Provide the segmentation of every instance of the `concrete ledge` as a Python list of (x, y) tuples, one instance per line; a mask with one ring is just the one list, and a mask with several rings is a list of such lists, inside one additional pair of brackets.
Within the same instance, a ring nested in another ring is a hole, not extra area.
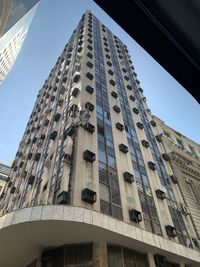
[(38, 206), (20, 209), (7, 214), (0, 218), (0, 264), (4, 267), (22, 267), (29, 263), (33, 258), (37, 256), (38, 252), (42, 249), (49, 246), (57, 246), (68, 243), (95, 242), (102, 241), (136, 249), (143, 252), (148, 252), (153, 254), (158, 253), (166, 256), (173, 261), (186, 264), (190, 264), (191, 267), (196, 267), (200, 266), (200, 252), (183, 246), (170, 240), (151, 233), (95, 211), (89, 210), (84, 208), (60, 205), (50, 205), (46, 206)]

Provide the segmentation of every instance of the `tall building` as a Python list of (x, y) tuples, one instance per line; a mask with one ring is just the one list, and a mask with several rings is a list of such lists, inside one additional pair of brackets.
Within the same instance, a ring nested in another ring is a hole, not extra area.
[(10, 166), (6, 165), (2, 163), (0, 163), (0, 194), (2, 193), (3, 189), (9, 175), (11, 169)]
[(161, 146), (162, 139), (156, 123), (151, 114), (131, 60), (126, 45), (93, 15), (87, 10), (40, 91), (12, 166), (10, 177), (1, 196), (1, 207), (4, 215), (0, 218), (0, 253), (1, 265), (5, 267), (20, 266), (39, 267), (57, 266), (118, 267), (198, 267), (200, 263), (200, 252), (195, 242), (198, 238), (194, 222), (191, 217), (181, 212), (179, 203), (184, 203), (183, 195), (175, 180), (168, 153), (163, 153)]
[(2, 0), (0, 3), (0, 23), (1, 21), (0, 26), (0, 38), (3, 34), (4, 30), (9, 14), (10, 8), (11, 10), (11, 5), (12, 1), (10, 0)]
[(10, 71), (17, 57), (27, 33), (30, 25), (39, 3), (39, 0), (10, 0), (6, 1), (2, 1), (0, 5), (2, 9), (0, 15), (1, 24), (0, 29), (0, 37), (1, 35), (0, 42), (0, 83), (2, 82)]

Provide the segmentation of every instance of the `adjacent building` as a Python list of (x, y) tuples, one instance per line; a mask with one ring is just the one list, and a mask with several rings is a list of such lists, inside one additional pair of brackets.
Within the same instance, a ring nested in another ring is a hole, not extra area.
[(181, 203), (181, 209), (183, 214), (190, 216), (194, 226), (198, 239), (194, 241), (199, 248), (200, 244), (198, 240), (200, 240), (200, 212), (199, 214), (200, 206), (200, 145), (189, 139), (178, 132), (169, 127), (170, 126), (165, 125), (163, 121), (155, 117), (158, 127), (158, 132), (160, 132), (162, 136), (162, 150), (170, 156), (170, 163), (179, 188), (183, 197), (183, 203)]
[(0, 3), (0, 23), (1, 21), (0, 26), (0, 38), (3, 34), (4, 30), (9, 14), (11, 7), (12, 0), (2, 0)]
[(1, 20), (0, 32), (0, 83), (2, 82), (10, 71), (17, 57), (29, 28), (30, 25), (39, 3), (39, 0), (29, 0), (31, 1), (23, 0), (9, 0), (7, 1), (2, 1), (0, 5), (1, 9), (0, 14), (0, 22)]
[(11, 167), (2, 163), (0, 163), (0, 195), (3, 191), (4, 185), (5, 185), (9, 175), (11, 168)]
[(195, 219), (181, 210), (186, 203), (185, 197), (174, 173), (169, 150), (164, 150), (162, 125), (151, 114), (129, 54), (126, 45), (93, 15), (87, 10), (72, 35), (39, 93), (15, 158), (7, 184), (1, 196), (1, 207), (3, 215), (0, 219), (0, 251), (1, 265), (5, 267), (63, 266), (126, 267), (198, 267), (200, 263), (200, 252), (198, 246), (198, 231)]

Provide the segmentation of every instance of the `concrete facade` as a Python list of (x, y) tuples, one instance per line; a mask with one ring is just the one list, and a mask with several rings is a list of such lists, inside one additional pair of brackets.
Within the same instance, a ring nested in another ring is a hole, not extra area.
[[(151, 267), (155, 267), (155, 262), (151, 255), (158, 254), (162, 254), (172, 261), (188, 264), (192, 266), (198, 267), (200, 252), (193, 249), (188, 248), (165, 238), (151, 233), (138, 227), (134, 227), (130, 224), (118, 220), (98, 212), (79, 207), (57, 205), (41, 206), (26, 208), (14, 211), (0, 218), (1, 239), (0, 242), (2, 248), (1, 257), (1, 263), (4, 266), (26, 266), (26, 264), (38, 256), (38, 261), (40, 261), (40, 253), (41, 249), (46, 247), (51, 248), (55, 248), (65, 244), (76, 244), (79, 242), (85, 243), (94, 242), (93, 249), (93, 262), (95, 267), (100, 266), (107, 267), (106, 248), (106, 244), (115, 244), (120, 247), (121, 246), (133, 248), (142, 253), (147, 253)], [(7, 250), (6, 245), (10, 242), (9, 248), (12, 250), (12, 257), (8, 258), (6, 254)], [(19, 252), (24, 250), (24, 257), (19, 257)], [(22, 244), (19, 246), (18, 241), (21, 235)]]
[[(186, 267), (184, 266), (197, 267), (200, 263), (200, 255), (194, 240), (198, 239), (195, 223), (191, 217), (182, 215), (178, 204), (185, 202), (180, 187), (169, 178), (174, 173), (167, 154), (162, 151), (160, 132), (155, 119), (149, 110), (127, 48), (116, 36), (93, 15), (88, 10), (83, 16), (41, 90), (38, 94), (37, 99), (15, 158), (9, 180), (1, 196), (1, 207), (3, 215), (1, 219), (2, 242), (8, 242), (19, 237), (22, 229), (28, 234), (23, 237), (20, 247), (12, 241), (13, 258), (6, 259), (6, 251), (0, 252), (4, 267), (19, 266), (72, 266), (79, 266), (84, 263), (88, 266), (123, 267), (127, 266), (148, 267)], [(81, 252), (85, 243), (92, 244), (92, 251), (87, 260), (80, 258), (75, 263), (70, 257), (70, 249)], [(25, 257), (18, 258), (19, 249), (26, 249)], [(69, 248), (70, 244), (77, 244), (76, 248)]]
[(0, 194), (2, 193), (7, 180), (11, 169), (11, 167), (2, 163), (0, 163)]

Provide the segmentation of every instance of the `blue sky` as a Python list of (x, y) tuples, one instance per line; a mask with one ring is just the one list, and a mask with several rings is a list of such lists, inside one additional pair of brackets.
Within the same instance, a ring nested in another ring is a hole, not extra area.
[(86, 9), (90, 9), (94, 15), (127, 45), (142, 87), (147, 98), (147, 103), (153, 114), (161, 118), (165, 123), (198, 143), (200, 143), (200, 109), (199, 105), (193, 97), (175, 80), (123, 30), (103, 11), (91, 0), (60, 0), (54, 1), (42, 0), (30, 27), (29, 31), (22, 48), (13, 68), (5, 80), (0, 86), (0, 120), (1, 124), (0, 139), (0, 162), (10, 164), (14, 158), (36, 99), (36, 95), (43, 84), (72, 33)]

